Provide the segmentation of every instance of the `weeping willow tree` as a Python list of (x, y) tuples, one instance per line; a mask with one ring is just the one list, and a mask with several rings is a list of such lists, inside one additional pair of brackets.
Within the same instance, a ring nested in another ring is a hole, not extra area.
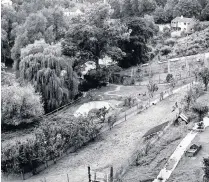
[(20, 75), (21, 79), (31, 82), (35, 87), (36, 91), (41, 93), (43, 98), (45, 111), (49, 112), (67, 103), (73, 99), (78, 92), (78, 86), (77, 77), (75, 73), (72, 68), (72, 63), (70, 59), (62, 56), (61, 51), (61, 46), (57, 44), (53, 45), (46, 44), (44, 40), (40, 40), (35, 42), (34, 44), (30, 44), (26, 47), (21, 50)]

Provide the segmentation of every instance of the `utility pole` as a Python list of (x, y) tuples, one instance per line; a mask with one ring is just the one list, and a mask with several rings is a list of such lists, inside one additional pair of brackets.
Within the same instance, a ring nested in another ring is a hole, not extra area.
[(91, 177), (90, 166), (88, 166), (88, 174), (89, 182), (91, 182)]
[[(187, 56), (185, 56), (185, 61), (187, 73), (188, 73), (188, 70), (190, 72), (188, 63)], [(187, 33), (186, 44), (186, 52), (188, 52), (188, 35)], [(190, 76), (190, 73), (189, 74)]]
[(170, 67), (170, 59), (167, 59), (167, 54), (166, 57), (168, 64), (168, 73), (170, 73), (171, 72)]
[(151, 69), (151, 65), (149, 61), (149, 76), (151, 79), (151, 74), (152, 70)]

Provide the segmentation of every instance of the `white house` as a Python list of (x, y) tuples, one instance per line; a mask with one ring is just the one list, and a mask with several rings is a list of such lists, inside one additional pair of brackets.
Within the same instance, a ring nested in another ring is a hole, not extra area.
[(69, 16), (74, 16), (83, 15), (84, 13), (79, 9), (77, 9), (73, 11), (64, 11), (64, 16), (68, 17)]
[(194, 33), (194, 27), (196, 23), (196, 20), (193, 18), (186, 18), (182, 16), (181, 17), (177, 17), (171, 21), (171, 30), (179, 32), (184, 32), (188, 34), (192, 33), (193, 31)]

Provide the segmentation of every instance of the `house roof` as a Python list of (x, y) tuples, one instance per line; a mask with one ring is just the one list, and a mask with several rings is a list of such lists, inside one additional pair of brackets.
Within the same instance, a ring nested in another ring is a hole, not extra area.
[(177, 22), (190, 23), (194, 23), (196, 20), (193, 18), (179, 17), (177, 17), (173, 19), (172, 22)]
[(187, 122), (188, 121), (188, 117), (184, 114), (182, 112), (179, 116), (181, 119)]

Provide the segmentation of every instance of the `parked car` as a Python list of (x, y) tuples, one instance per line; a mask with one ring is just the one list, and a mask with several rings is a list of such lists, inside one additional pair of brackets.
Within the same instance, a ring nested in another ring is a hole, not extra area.
[(185, 155), (188, 157), (193, 157), (199, 152), (202, 147), (203, 146), (194, 144), (192, 145), (191, 145), (189, 149), (185, 152)]

